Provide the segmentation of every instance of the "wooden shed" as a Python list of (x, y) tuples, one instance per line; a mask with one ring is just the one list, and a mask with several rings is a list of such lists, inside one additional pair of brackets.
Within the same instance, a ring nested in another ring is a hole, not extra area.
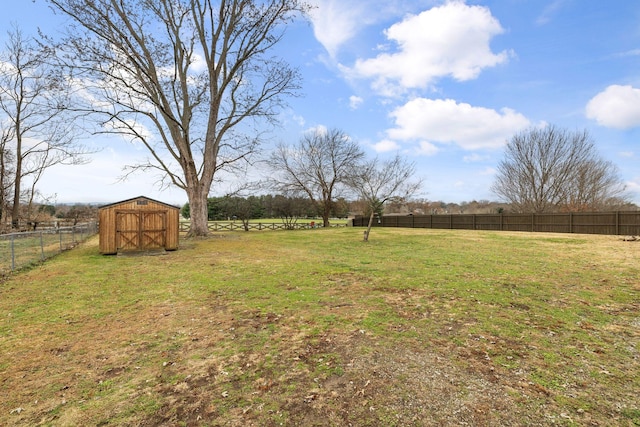
[(99, 246), (101, 254), (115, 254), (121, 252), (156, 250), (178, 250), (179, 238), (179, 208), (168, 204), (145, 197), (138, 197), (99, 207)]

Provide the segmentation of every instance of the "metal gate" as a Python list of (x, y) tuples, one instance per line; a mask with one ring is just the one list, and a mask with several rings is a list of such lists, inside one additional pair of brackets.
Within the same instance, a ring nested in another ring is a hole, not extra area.
[(166, 226), (167, 220), (165, 211), (116, 211), (116, 241), (118, 251), (134, 251), (160, 249), (165, 248), (166, 238)]

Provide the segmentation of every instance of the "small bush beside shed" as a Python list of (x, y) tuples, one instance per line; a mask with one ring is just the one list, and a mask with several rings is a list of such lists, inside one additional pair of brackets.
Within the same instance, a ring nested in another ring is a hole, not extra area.
[(160, 250), (178, 250), (179, 238), (179, 208), (171, 205), (142, 196), (99, 207), (99, 246), (101, 254), (116, 254), (121, 252)]

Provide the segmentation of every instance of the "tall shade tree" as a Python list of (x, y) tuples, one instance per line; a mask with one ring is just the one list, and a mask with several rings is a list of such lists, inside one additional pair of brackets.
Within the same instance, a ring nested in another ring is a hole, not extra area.
[(323, 226), (328, 228), (335, 196), (342, 186), (347, 182), (347, 178), (352, 175), (363, 157), (364, 153), (358, 144), (342, 131), (335, 129), (328, 130), (323, 128), (318, 128), (305, 134), (296, 145), (290, 146), (282, 143), (277, 146), (268, 160), (268, 164), (273, 172), (271, 182), (273, 188), (283, 194), (304, 194), (316, 205), (323, 219)]
[(615, 165), (601, 158), (597, 151), (593, 141), (587, 131), (573, 132), (552, 126), (541, 128), (532, 128), (515, 135), (506, 146), (504, 159), (499, 163), (496, 177), (491, 190), (510, 204), (513, 211), (521, 213), (541, 213), (546, 212), (600, 210), (624, 204), (626, 199), (625, 188)]
[(65, 78), (57, 67), (50, 64), (55, 53), (51, 48), (23, 35), (19, 28), (15, 27), (8, 32), (8, 40), (4, 49), (0, 54), (0, 120), (2, 120), (2, 156), (0, 169), (2, 189), (12, 186), (13, 198), (11, 204), (12, 225), (17, 228), (21, 213), (21, 205), (23, 201), (30, 207), (35, 197), (38, 183), (47, 169), (55, 165), (84, 163), (89, 151), (78, 142), (68, 112), (69, 87)]
[(405, 201), (416, 193), (422, 187), (422, 179), (414, 178), (415, 170), (415, 164), (398, 155), (393, 158), (382, 162), (377, 158), (364, 163), (349, 180), (349, 185), (361, 200), (365, 201), (370, 213), (368, 225), (364, 233), (364, 241), (368, 241), (375, 214), (381, 214), (385, 203), (390, 202), (395, 202), (399, 203)]
[(307, 11), (307, 5), (301, 0), (104, 0), (49, 0), (55, 9), (70, 17), (74, 23), (70, 28), (65, 43), (67, 50), (66, 63), (74, 69), (76, 79), (83, 87), (83, 97), (91, 101), (85, 110), (102, 115), (102, 131), (119, 133), (146, 147), (150, 158), (129, 168), (129, 172), (137, 170), (158, 172), (160, 186), (174, 185), (186, 191), (189, 200), (191, 220), (190, 235), (207, 235), (207, 199), (217, 173), (222, 170), (232, 170), (256, 151), (268, 123), (273, 124), (286, 96), (296, 94), (299, 89), (300, 73), (270, 53), (283, 37), (284, 25)]

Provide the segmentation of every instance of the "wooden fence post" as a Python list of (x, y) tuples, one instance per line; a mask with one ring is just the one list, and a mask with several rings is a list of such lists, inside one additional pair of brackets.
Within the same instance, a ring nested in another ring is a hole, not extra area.
[(11, 235), (11, 251), (12, 267), (12, 271), (15, 270), (15, 238), (13, 232)]
[(573, 214), (571, 211), (569, 214), (569, 233), (573, 233)]
[(537, 231), (535, 229), (535, 213), (531, 215), (531, 228), (532, 232), (533, 232)]

